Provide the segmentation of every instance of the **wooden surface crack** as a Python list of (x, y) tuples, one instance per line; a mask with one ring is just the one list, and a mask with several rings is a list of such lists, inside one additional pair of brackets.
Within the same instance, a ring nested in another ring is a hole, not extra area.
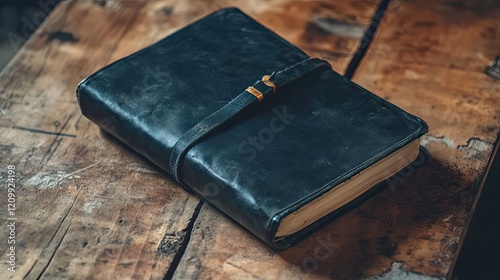
[(52, 262), (62, 243), (65, 237), (66, 237), (70, 227), (71, 227), (71, 220), (66, 228), (63, 235), (59, 241), (55, 249), (51, 255), (47, 263), (43, 268), (41, 272), (36, 279), (41, 279)]
[(67, 137), (76, 138), (76, 135), (74, 134), (69, 134), (58, 132), (54, 132), (38, 129), (24, 127), (18, 126), (13, 126), (12, 129), (16, 129), (26, 131), (33, 133), (38, 133), (43, 134), (54, 135), (63, 137)]
[[(78, 199), (81, 192), (81, 190), (79, 190), (74, 199), (71, 205), (62, 218), (50, 240), (47, 245), (48, 246), (44, 249), (48, 249), (57, 235), (60, 231), (62, 225), (66, 220), (69, 214), (73, 209)], [(62, 236), (47, 262), (43, 267), (40, 273), (37, 277), (36, 279), (40, 279), (43, 275), (52, 261), (60, 246), (64, 238), (67, 234), (71, 225), (71, 219)], [(28, 277), (35, 267), (38, 262), (38, 258), (33, 265), (27, 273), (23, 278), (28, 278)], [(43, 251), (42, 254), (43, 256)]]
[(390, 0), (382, 0), (379, 5), (373, 17), (369, 26), (365, 31), (358, 48), (356, 52), (351, 59), (344, 73), (344, 76), (351, 80), (355, 72), (362, 60), (370, 46), (379, 25), (389, 4)]
[(164, 279), (172, 279), (175, 272), (181, 260), (188, 245), (190, 240), (191, 234), (193, 230), (195, 222), (204, 203), (201, 199), (196, 207), (190, 220), (187, 226), (183, 231), (185, 231), (182, 242), (176, 251), (173, 259), (165, 275)]

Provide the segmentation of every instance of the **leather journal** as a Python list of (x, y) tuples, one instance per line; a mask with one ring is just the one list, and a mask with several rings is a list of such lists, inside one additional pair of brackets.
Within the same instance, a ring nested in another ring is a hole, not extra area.
[(79, 106), (83, 115), (166, 171), (182, 186), (215, 206), (273, 248), (284, 249), (300, 240), (356, 203), (370, 196), (385, 181), (417, 158), (419, 151), (419, 138), (428, 131), (425, 122), (369, 92), (333, 71), (328, 62), (318, 58), (313, 58), (235, 8), (226, 8), (204, 17), (147, 48), (115, 62), (96, 72), (81, 82), (76, 89)]

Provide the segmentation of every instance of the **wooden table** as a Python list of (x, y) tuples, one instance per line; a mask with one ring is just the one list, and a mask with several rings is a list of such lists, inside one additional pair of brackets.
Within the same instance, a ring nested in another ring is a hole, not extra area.
[[(133, 279), (173, 277), (180, 279), (263, 279), (272, 278), (291, 279), (318, 278), (351, 279), (356, 278), (395, 279), (412, 276), (421, 279), (445, 278), (451, 271), (492, 158), (498, 146), (497, 138), (500, 126), (500, 81), (485, 74), (483, 69), (500, 53), (500, 7), (493, 1), (394, 1), (362, 0), (339, 1), (245, 0), (226, 1), (132, 0), (62, 1), (0, 74), (0, 144), (1, 170), (0, 241), (1, 279), (51, 279), (56, 278)], [(149, 45), (213, 10), (230, 5), (237, 6), (311, 55), (326, 58), (338, 72), (352, 76), (354, 81), (428, 122), (430, 130), (421, 143), (432, 154), (427, 163), (399, 182), (289, 250), (275, 252), (211, 206), (202, 203), (166, 177), (164, 173), (127, 148), (100, 132), (97, 126), (82, 117), (76, 102), (74, 89), (80, 80), (109, 63)], [(16, 217), (16, 273), (7, 271), (9, 223), (8, 217)], [(6, 205), (8, 165), (15, 165), (17, 184), (15, 212), (10, 216)], [(371, 23), (379, 23), (371, 43), (362, 34)], [(38, 24), (39, 19), (33, 17), (31, 23)]]

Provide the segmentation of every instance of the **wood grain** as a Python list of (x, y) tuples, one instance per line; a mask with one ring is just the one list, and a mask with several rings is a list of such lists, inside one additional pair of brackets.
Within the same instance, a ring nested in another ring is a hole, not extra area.
[[(238, 6), (267, 26), (313, 55), (325, 57), (331, 61), (335, 69), (342, 73), (360, 42), (360, 32), (368, 22), (378, 1), (347, 1), (336, 3), (324, 0), (312, 1), (193, 1), (157, 0), (152, 1), (130, 0), (84, 0), (80, 1), (63, 1), (49, 16), (0, 75), (0, 132), (1, 178), (6, 179), (7, 164), (14, 164), (18, 173), (17, 194), (17, 253), (16, 274), (0, 269), (0, 279), (16, 279), (61, 278), (72, 279), (147, 278), (162, 279), (176, 258), (189, 230), (189, 222), (195, 215), (199, 200), (172, 182), (166, 174), (101, 131), (81, 115), (77, 105), (74, 90), (79, 81), (93, 72), (117, 59), (141, 49), (210, 12), (225, 6)], [(241, 254), (250, 243), (261, 249), (260, 254), (266, 254), (268, 249), (239, 227), (235, 227), (237, 235), (227, 239), (227, 250), (233, 250), (242, 239), (247, 239), (239, 249)], [(211, 211), (203, 207), (201, 220), (212, 224), (213, 232), (232, 226), (232, 221), (216, 213), (213, 220), (206, 220)], [(200, 248), (220, 250), (221, 246), (211, 246), (222, 237), (215, 236)], [(3, 242), (0, 248), (2, 264), (6, 261), (7, 248)], [(232, 277), (245, 277), (245, 271), (233, 269)], [(0, 217), (7, 217), (7, 206), (0, 204)], [(218, 262), (212, 262), (212, 275), (218, 277)], [(178, 274), (178, 278), (185, 278), (200, 272)], [(7, 231), (0, 230), (0, 240), (6, 240)], [(6, 227), (7, 221), (1, 218), (0, 228)], [(2, 183), (0, 189), (5, 195), (7, 185)], [(283, 268), (280, 262), (275, 262), (275, 268)]]
[[(123, 36), (131, 31), (139, 11), (130, 8), (107, 9), (91, 3), (77, 2), (63, 2), (37, 31), (0, 76), (2, 116), (1, 120), (2, 172), (7, 164), (15, 164), (19, 173), (18, 190), (18, 222), (17, 271), (14, 275), (2, 269), (0, 278), (78, 278), (87, 276), (91, 278), (108, 278), (114, 275), (161, 278), (175, 255), (198, 200), (181, 190), (154, 167), (101, 133), (98, 128), (82, 117), (76, 103), (74, 89), (82, 78), (113, 60), (113, 56), (120, 48)], [(0, 214), (6, 217), (6, 208), (2, 206)], [(2, 260), (6, 248), (2, 245)], [(71, 36), (76, 39), (68, 41)]]
[[(389, 260), (404, 263), (402, 268), (426, 275), (444, 276), (449, 274), (462, 242), (484, 179), (498, 143), (498, 135), (500, 128), (500, 81), (483, 73), (485, 68), (499, 54), (500, 34), (500, 3), (496, 1), (416, 1), (412, 2), (394, 2), (372, 45), (375, 49), (383, 44), (391, 47), (390, 54), (383, 59), (374, 58), (369, 48), (366, 58), (357, 70), (354, 81), (381, 95), (400, 107), (425, 119), (429, 126), (429, 134), (423, 137), (423, 143), (431, 154), (431, 161), (419, 171), (419, 175), (408, 178), (415, 181), (414, 189), (396, 200), (403, 205), (395, 212), (382, 212), (383, 215), (391, 215), (402, 220), (387, 237), (399, 247)], [(383, 273), (383, 267), (368, 269), (371, 273)], [(405, 183), (396, 188), (408, 188)]]

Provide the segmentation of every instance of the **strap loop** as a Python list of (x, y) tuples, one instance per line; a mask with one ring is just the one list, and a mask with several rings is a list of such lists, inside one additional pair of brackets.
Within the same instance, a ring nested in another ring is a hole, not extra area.
[(264, 98), (264, 97), (263, 93), (258, 90), (252, 86), (251, 86), (246, 89), (246, 92), (248, 92), (252, 95), (256, 97), (259, 102), (261, 102)]

